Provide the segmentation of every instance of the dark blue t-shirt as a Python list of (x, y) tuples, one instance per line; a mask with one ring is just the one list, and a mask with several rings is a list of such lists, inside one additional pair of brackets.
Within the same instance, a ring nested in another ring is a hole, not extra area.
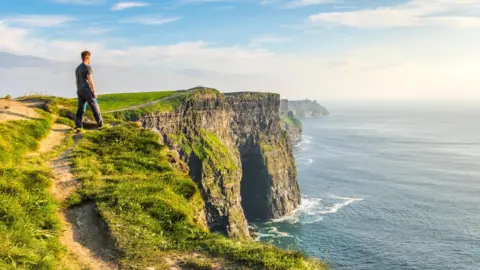
[(88, 65), (87, 65), (83, 63), (77, 67), (75, 71), (76, 79), (77, 91), (86, 90), (91, 90), (87, 79), (88, 75), (92, 74), (93, 72), (92, 68)]

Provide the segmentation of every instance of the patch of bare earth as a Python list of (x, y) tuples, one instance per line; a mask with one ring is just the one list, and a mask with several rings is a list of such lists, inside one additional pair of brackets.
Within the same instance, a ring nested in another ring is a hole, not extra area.
[(11, 100), (0, 99), (0, 122), (18, 120), (29, 120), (34, 119), (39, 117), (38, 113), (35, 110), (24, 103)]
[[(67, 209), (59, 213), (59, 218), (62, 224), (62, 234), (60, 238), (61, 243), (67, 248), (69, 252), (75, 256), (80, 264), (88, 269), (97, 270), (120, 269), (115, 260), (116, 253), (113, 239), (110, 236), (109, 231), (107, 226), (98, 212), (95, 203), (91, 202)], [(61, 156), (51, 161), (50, 166), (53, 172), (55, 180), (51, 192), (57, 200), (62, 201), (77, 190), (81, 182), (72, 173), (71, 164), (68, 158), (72, 150), (71, 148), (64, 152)], [(80, 139), (78, 136), (75, 141)]]
[(29, 156), (33, 156), (52, 151), (55, 147), (61, 145), (67, 134), (71, 129), (70, 127), (65, 125), (59, 124), (54, 124), (48, 136), (39, 143), (39, 149), (35, 152), (29, 154)]
[(100, 215), (94, 202), (90, 202), (67, 209), (63, 214), (61, 218), (64, 225), (64, 231), (61, 238), (61, 242), (74, 254), (75, 254), (81, 263), (86, 265), (91, 269), (97, 270), (106, 269), (121, 269), (115, 261), (117, 253), (115, 250), (114, 242), (110, 235), (106, 224)]
[(71, 168), (71, 164), (68, 157), (73, 149), (68, 149), (59, 157), (55, 159), (50, 162), (50, 166), (53, 172), (55, 182), (51, 189), (51, 192), (58, 201), (63, 201), (77, 189), (80, 183), (80, 181), (73, 176)]

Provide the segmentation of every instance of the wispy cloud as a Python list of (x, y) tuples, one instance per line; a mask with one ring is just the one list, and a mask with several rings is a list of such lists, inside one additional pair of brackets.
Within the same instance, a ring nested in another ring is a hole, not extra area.
[(141, 16), (137, 17), (134, 17), (125, 19), (120, 21), (122, 23), (132, 23), (136, 24), (153, 25), (161, 25), (178, 21), (182, 19), (182, 17), (174, 17), (154, 16)]
[(8, 24), (12, 24), (29, 27), (52, 27), (60, 25), (69, 22), (76, 20), (73, 17), (61, 15), (21, 15), (19, 16), (7, 17), (3, 22)]
[(149, 3), (143, 2), (119, 2), (111, 7), (111, 10), (116, 11), (118, 11), (131, 8), (140, 7), (145, 7), (149, 5)]
[(280, 36), (272, 35), (264, 35), (262, 36), (256, 37), (250, 40), (249, 47), (258, 47), (267, 44), (281, 43), (289, 41), (289, 38)]
[(480, 12), (480, 2), (476, 0), (411, 0), (406, 3), (398, 5), (381, 7), (374, 9), (368, 9), (344, 12), (326, 12), (313, 15), (309, 17), (310, 22), (318, 24), (329, 24), (346, 26), (360, 28), (380, 28), (403, 27), (430, 26), (470, 27), (480, 27), (480, 18), (478, 15), (474, 16), (472, 11)]

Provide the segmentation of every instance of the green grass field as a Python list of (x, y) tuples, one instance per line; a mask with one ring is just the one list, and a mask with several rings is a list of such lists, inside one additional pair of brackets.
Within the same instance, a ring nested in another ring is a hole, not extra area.
[(160, 91), (158, 92), (150, 92), (130, 93), (108, 94), (101, 95), (98, 97), (98, 101), (100, 104), (103, 111), (107, 111), (120, 109), (161, 99), (173, 95), (178, 94), (178, 91)]
[[(98, 100), (105, 121), (131, 120), (136, 121), (140, 116), (157, 111), (167, 111), (172, 110), (178, 105), (188, 96), (188, 92), (184, 95), (178, 91), (161, 91), (157, 92), (149, 92), (127, 93), (111, 94), (99, 95)], [(61, 117), (74, 120), (77, 108), (77, 98), (64, 98), (48, 96), (30, 96), (19, 99), (21, 100), (30, 99), (40, 100), (46, 102), (46, 110)], [(181, 96), (139, 108), (119, 112), (109, 113), (109, 111), (127, 108), (132, 106), (139, 105), (169, 97), (179, 95)], [(93, 120), (93, 115), (88, 107), (85, 115), (89, 118)], [(73, 124), (62, 118), (60, 121), (69, 125)]]
[(25, 155), (37, 149), (39, 141), (47, 135), (53, 122), (51, 115), (40, 112), (41, 118), (33, 120), (12, 121), (0, 123), (0, 237), (1, 241), (0, 250), (0, 269), (69, 269), (64, 260), (64, 249), (59, 242), (60, 224), (56, 214), (58, 210), (58, 204), (52, 197), (48, 190), (51, 185), (52, 176), (49, 168), (45, 162), (62, 149), (60, 149), (48, 154), (31, 157)]

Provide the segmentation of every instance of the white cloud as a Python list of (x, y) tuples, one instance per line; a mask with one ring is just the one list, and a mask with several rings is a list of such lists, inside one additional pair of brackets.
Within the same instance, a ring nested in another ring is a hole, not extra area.
[(136, 24), (153, 25), (161, 25), (178, 21), (182, 19), (182, 17), (164, 17), (159, 15), (157, 16), (143, 16), (135, 17), (124, 19), (119, 22), (124, 23), (132, 23)]
[(131, 8), (140, 7), (145, 7), (149, 5), (149, 3), (143, 2), (120, 2), (112, 6), (111, 10), (116, 11), (118, 11)]
[(476, 0), (411, 0), (406, 3), (393, 6), (387, 6), (374, 9), (368, 9), (345, 12), (323, 12), (309, 17), (310, 22), (317, 24), (330, 24), (361, 28), (380, 28), (403, 27), (430, 26), (444, 26), (465, 28), (466, 27), (480, 27), (480, 17), (472, 11), (480, 12), (480, 1)]
[(19, 15), (21, 16), (8, 17), (3, 21), (4, 23), (30, 27), (51, 27), (60, 25), (69, 22), (76, 20), (73, 17), (61, 15)]
[(102, 92), (139, 91), (162, 89), (179, 89), (201, 84), (216, 87), (223, 91), (244, 90), (277, 92), (290, 98), (339, 99), (417, 99), (480, 98), (480, 77), (476, 74), (480, 60), (480, 37), (468, 31), (455, 31), (426, 35), (420, 39), (410, 36), (402, 36), (385, 43), (377, 40), (374, 46), (358, 46), (354, 49), (334, 51), (324, 54), (278, 54), (267, 50), (250, 47), (234, 46), (216, 46), (200, 41), (158, 46), (132, 46), (125, 48), (112, 47), (100, 42), (88, 42), (41, 38), (28, 30), (0, 24), (0, 51), (39, 56), (52, 60), (63, 61), (68, 64), (39, 69), (23, 68), (4, 69), (0, 73), (1, 91), (20, 94), (26, 89), (42, 91), (47, 88), (53, 94), (74, 95), (74, 89), (68, 91), (64, 90), (72, 88), (73, 70), (79, 60), (79, 53), (84, 50), (92, 50), (97, 83)]

